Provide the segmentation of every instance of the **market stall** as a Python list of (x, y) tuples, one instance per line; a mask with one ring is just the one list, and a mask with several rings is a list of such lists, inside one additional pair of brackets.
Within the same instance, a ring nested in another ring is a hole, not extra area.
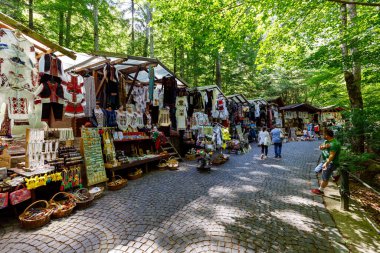
[[(290, 139), (296, 139), (298, 136), (302, 136), (308, 139), (314, 137), (314, 125), (318, 123), (318, 113), (319, 109), (309, 104), (305, 103), (295, 104), (285, 106), (279, 108), (284, 116), (285, 130), (288, 135)], [(306, 134), (303, 133), (303, 130), (307, 130)]]
[(50, 220), (50, 215), (60, 217), (69, 215), (74, 207), (85, 208), (104, 191), (104, 186), (111, 190), (119, 190), (127, 184), (127, 180), (114, 173), (118, 172), (123, 173), (131, 180), (141, 177), (142, 173), (165, 159), (168, 168), (174, 169), (178, 167), (177, 151), (172, 145), (167, 146), (171, 130), (185, 130), (189, 128), (187, 113), (188, 107), (188, 96), (185, 82), (176, 77), (164, 64), (155, 59), (103, 52), (97, 52), (92, 55), (72, 52), (49, 41), (13, 20), (1, 14), (0, 30), (0, 95), (0, 125), (0, 209), (6, 208), (9, 203), (14, 206), (39, 199), (52, 199), (45, 207), (44, 201), (36, 202), (37, 209), (31, 204), (20, 217), (24, 226), (29, 228), (41, 226)]
[(326, 126), (333, 125), (342, 125), (344, 124), (344, 120), (341, 112), (345, 110), (344, 109), (343, 107), (335, 106), (328, 106), (320, 108), (319, 117), (319, 123), (326, 127)]

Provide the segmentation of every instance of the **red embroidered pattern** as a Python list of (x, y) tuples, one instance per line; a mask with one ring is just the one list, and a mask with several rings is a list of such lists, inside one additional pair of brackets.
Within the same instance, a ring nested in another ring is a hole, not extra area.
[(27, 101), (27, 99), (25, 98), (10, 97), (9, 100), (9, 104), (11, 111), (12, 114), (28, 114)]
[(2, 29), (0, 29), (0, 37), (2, 37), (6, 34), (4, 30)]

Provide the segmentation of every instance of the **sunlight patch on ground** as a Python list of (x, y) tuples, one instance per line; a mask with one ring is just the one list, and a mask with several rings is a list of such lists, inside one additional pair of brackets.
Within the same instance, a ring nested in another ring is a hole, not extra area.
[(235, 178), (240, 179), (242, 181), (248, 182), (253, 181), (252, 179), (247, 177), (241, 176), (235, 176)]
[(215, 186), (211, 188), (210, 187), (209, 192), (208, 190), (209, 196), (217, 198), (220, 197), (227, 197), (232, 198), (237, 197), (236, 195), (232, 193), (230, 188), (221, 186)]
[(249, 172), (249, 175), (260, 176), (269, 176), (269, 174), (265, 172), (257, 171), (253, 171)]
[(277, 197), (277, 199), (286, 203), (296, 204), (299, 205), (299, 204), (303, 205), (314, 206), (315, 204), (315, 202), (311, 199), (303, 198), (299, 196), (289, 196), (289, 195), (287, 196)]
[(263, 164), (263, 167), (269, 168), (273, 168), (286, 171), (290, 171), (289, 169), (283, 166), (275, 164)]
[(259, 191), (259, 189), (251, 185), (243, 185), (241, 186), (235, 190), (233, 191), (238, 192), (245, 192), (249, 193), (247, 192), (251, 193)]
[(303, 185), (307, 185), (309, 184), (309, 180), (304, 179), (300, 178), (296, 178), (292, 177), (294, 178), (290, 178), (289, 177), (288, 182), (292, 184), (301, 186)]
[(237, 169), (241, 169), (248, 170), (249, 169), (250, 170), (253, 168), (247, 167), (234, 167)]
[(282, 211), (275, 211), (270, 214), (272, 215), (285, 223), (286, 223), (292, 226), (298, 230), (300, 230), (311, 233), (315, 229), (315, 225), (313, 219), (307, 217), (298, 212), (291, 210), (286, 210)]

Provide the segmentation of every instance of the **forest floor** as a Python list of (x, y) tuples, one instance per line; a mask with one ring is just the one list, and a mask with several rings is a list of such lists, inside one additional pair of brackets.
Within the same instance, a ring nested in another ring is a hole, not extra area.
[[(354, 179), (350, 179), (350, 194), (351, 192), (350, 211), (341, 211), (339, 189), (338, 184), (333, 183), (329, 185), (324, 197), (324, 201), (326, 206), (333, 218), (341, 234), (343, 235), (345, 243), (351, 252), (377, 252), (380, 247), (380, 236), (379, 232), (380, 222), (380, 196), (373, 191)], [(373, 187), (377, 186), (378, 177), (373, 177), (369, 180), (365, 182)]]

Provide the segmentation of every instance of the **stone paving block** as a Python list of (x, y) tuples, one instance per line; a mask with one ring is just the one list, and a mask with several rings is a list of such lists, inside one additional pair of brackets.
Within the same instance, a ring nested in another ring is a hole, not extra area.
[[(130, 252), (136, 248), (140, 251), (177, 253), (189, 250), (196, 252), (240, 252), (246, 252), (251, 248), (258, 252), (294, 252), (306, 249), (312, 251), (329, 251), (335, 242), (342, 243), (339, 231), (334, 231), (335, 223), (325, 210), (321, 197), (310, 194), (310, 189), (317, 181), (312, 171), (320, 153), (314, 151), (318, 143), (291, 142), (283, 145), (283, 160), (274, 160), (271, 155), (265, 160), (259, 160), (259, 150), (255, 147), (246, 155), (232, 155), (229, 162), (216, 168), (209, 174), (200, 174), (194, 167), (195, 163), (183, 163), (180, 170), (175, 172), (151, 173), (142, 179), (131, 183), (127, 189), (116, 192), (109, 192), (88, 209), (76, 212), (66, 219), (53, 221), (47, 226), (38, 231), (29, 232), (19, 230), (17, 222), (5, 222), (5, 228), (0, 227), (0, 246), (5, 239), (8, 246), (25, 245), (25, 250), (29, 253), (38, 252), (37, 248), (46, 245), (50, 248), (66, 247), (64, 243), (76, 250), (85, 249), (86, 252), (98, 252), (102, 250)], [(310, 220), (313, 221), (313, 233), (306, 230), (310, 228)], [(333, 238), (328, 241), (321, 238)]]

